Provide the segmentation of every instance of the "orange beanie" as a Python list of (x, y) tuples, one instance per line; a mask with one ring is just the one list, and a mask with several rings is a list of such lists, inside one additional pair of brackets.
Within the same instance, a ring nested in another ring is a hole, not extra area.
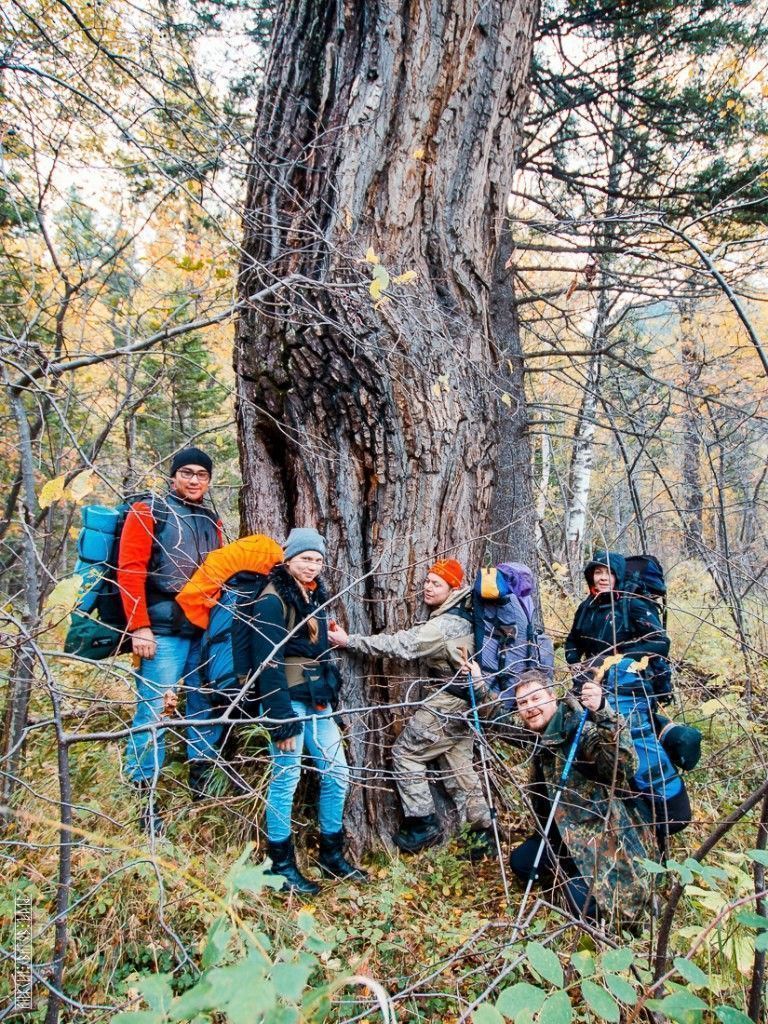
[(451, 559), (442, 559), (437, 561), (429, 568), (428, 572), (438, 575), (453, 588), (457, 588), (461, 586), (464, 580), (464, 572), (462, 567), (458, 561)]

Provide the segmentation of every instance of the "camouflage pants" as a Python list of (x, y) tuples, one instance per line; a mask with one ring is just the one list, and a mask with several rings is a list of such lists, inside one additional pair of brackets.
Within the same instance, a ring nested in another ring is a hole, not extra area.
[[(465, 718), (467, 702), (443, 692), (429, 698), (424, 705), (418, 707), (393, 746), (392, 753), (397, 788), (406, 816), (420, 817), (435, 813), (435, 807), (429, 787), (429, 779), (442, 781), (459, 808), (465, 811), (467, 822), (477, 828), (489, 827), (491, 823), (490, 811), (483, 792), (483, 785), (473, 765), (474, 736)], [(427, 763), (439, 760), (439, 770), (427, 772)]]

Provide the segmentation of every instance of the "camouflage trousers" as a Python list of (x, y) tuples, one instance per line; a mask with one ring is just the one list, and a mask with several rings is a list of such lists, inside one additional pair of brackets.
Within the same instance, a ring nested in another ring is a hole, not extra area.
[[(441, 781), (470, 825), (477, 828), (490, 827), (491, 815), (484, 794), (482, 781), (475, 770), (473, 762), (474, 736), (466, 719), (468, 702), (445, 693), (437, 693), (416, 709), (393, 746), (392, 755), (395, 772), (395, 783), (406, 815), (417, 818), (436, 812), (428, 781)], [(438, 761), (438, 769), (427, 770), (428, 762)]]

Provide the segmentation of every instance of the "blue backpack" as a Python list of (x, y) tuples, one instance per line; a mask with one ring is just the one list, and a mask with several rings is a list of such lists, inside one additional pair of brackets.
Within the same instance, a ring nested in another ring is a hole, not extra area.
[[(511, 699), (518, 676), (528, 669), (541, 669), (551, 680), (554, 670), (554, 645), (541, 626), (530, 617), (523, 602), (516, 592), (517, 581), (513, 574), (506, 573), (499, 567), (486, 567), (479, 570), (475, 578), (469, 607), (463, 616), (473, 623), (475, 643), (475, 657), (489, 686), (499, 694)], [(462, 614), (461, 609), (456, 609), (456, 614)]]
[(100, 660), (130, 648), (129, 638), (125, 632), (127, 623), (117, 582), (117, 569), (120, 539), (128, 512), (136, 501), (146, 501), (153, 511), (155, 540), (159, 541), (170, 517), (170, 512), (165, 502), (148, 492), (129, 497), (117, 507), (94, 505), (85, 506), (81, 511), (83, 525), (78, 536), (77, 545), (78, 555), (73, 573), (81, 576), (83, 580), (65, 641), (65, 652), (92, 660)]
[(211, 611), (208, 626), (202, 635), (200, 670), (204, 683), (213, 693), (213, 700), (219, 704), (229, 704), (239, 691), (238, 678), (234, 662), (233, 629), (236, 621), (249, 621), (253, 603), (257, 600), (268, 581), (268, 575), (250, 572), (240, 572), (230, 578), (223, 587), (219, 599)]
[(625, 719), (630, 731), (638, 760), (638, 768), (634, 778), (635, 787), (641, 793), (667, 800), (679, 793), (682, 788), (682, 781), (658, 735), (654, 721), (655, 694), (649, 681), (642, 673), (627, 670), (635, 659), (625, 658), (618, 664), (611, 666), (602, 682), (607, 703)]

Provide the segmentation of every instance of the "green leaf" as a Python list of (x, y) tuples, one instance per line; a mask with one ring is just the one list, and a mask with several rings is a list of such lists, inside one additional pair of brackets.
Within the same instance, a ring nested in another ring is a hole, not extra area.
[(768, 950), (768, 931), (764, 931), (755, 937), (754, 947), (756, 951), (760, 952)]
[(553, 993), (545, 1000), (538, 1017), (538, 1024), (571, 1024), (573, 1013), (571, 1003), (567, 993), (561, 990)]
[(228, 1021), (232, 1024), (250, 1024), (259, 1019), (260, 1015), (265, 1015), (264, 1020), (269, 1019), (269, 1013), (276, 1008), (276, 995), (274, 987), (271, 982), (265, 981), (255, 990), (246, 985), (240, 985), (234, 992), (230, 992), (228, 1000), (224, 1004)]
[(724, 869), (714, 866), (702, 864), (690, 857), (683, 863), (687, 866), (695, 873), (713, 885), (728, 878), (728, 873)]
[(268, 869), (266, 861), (258, 865), (237, 865), (231, 869), (228, 880), (230, 889), (234, 893), (244, 891), (254, 894), (259, 894), (266, 888), (279, 889), (283, 883), (282, 876), (267, 874)]
[(706, 1005), (702, 999), (690, 992), (681, 990), (666, 997), (659, 1002), (658, 1007), (665, 1015), (679, 1024), (697, 1024), (701, 1019), (701, 1011), (706, 1010)]
[(546, 994), (542, 989), (527, 982), (520, 982), (500, 992), (496, 1005), (497, 1010), (511, 1020), (516, 1021), (520, 1013), (525, 1010), (535, 1014), (540, 1008), (545, 1000)]
[(201, 960), (201, 966), (204, 971), (219, 964), (227, 950), (232, 934), (229, 918), (223, 916), (216, 919), (208, 931), (207, 941)]
[[(295, 1007), (277, 1006), (267, 1012), (263, 1019), (263, 1024), (298, 1024), (300, 1017), (299, 1012)], [(253, 1018), (249, 1019), (252, 1023)]]
[(504, 1024), (503, 1018), (499, 1012), (491, 1004), (487, 1003), (482, 1005), (475, 1010), (472, 1017), (474, 1024)]
[(297, 916), (297, 925), (302, 932), (306, 935), (313, 934), (317, 931), (317, 922), (313, 914), (306, 910), (300, 910)]
[(153, 975), (143, 975), (137, 983), (136, 987), (152, 1011), (157, 1012), (165, 1016), (169, 1010), (173, 997), (171, 986), (169, 980), (169, 975), (163, 974), (155, 974)]
[(165, 1020), (165, 1015), (149, 1011), (130, 1011), (117, 1014), (112, 1020), (112, 1024), (162, 1024)]
[(585, 1001), (595, 1015), (610, 1024), (617, 1024), (620, 1020), (620, 1008), (611, 994), (599, 985), (589, 980), (584, 980), (581, 984), (581, 991)]
[(746, 856), (764, 866), (768, 867), (768, 850), (751, 849), (746, 851)]
[(750, 1018), (745, 1015), (742, 1011), (728, 1006), (720, 1006), (715, 1009), (715, 1013), (721, 1024), (753, 1024)]
[[(671, 870), (679, 874), (681, 883), (684, 887), (694, 882), (694, 875), (687, 863), (681, 863), (671, 859), (667, 861), (667, 867)], [(698, 868), (698, 862), (694, 862), (696, 865)]]
[(295, 963), (277, 963), (272, 970), (271, 977), (279, 996), (296, 1002), (300, 1000), (313, 967)]
[(608, 971), (620, 971), (629, 969), (632, 965), (634, 961), (634, 954), (632, 950), (628, 948), (619, 948), (606, 951), (600, 956), (600, 963), (603, 970)]
[(207, 977), (203, 977), (196, 984), (181, 995), (172, 1005), (168, 1018), (172, 1022), (189, 1020), (193, 1015), (217, 1008), (218, 1000), (212, 989)]
[(676, 969), (681, 976), (689, 983), (696, 987), (705, 986), (709, 986), (710, 982), (708, 975), (700, 968), (691, 961), (681, 957), (676, 957), (673, 962)]
[(556, 954), (538, 942), (528, 942), (526, 946), (526, 955), (529, 963), (538, 975), (558, 988), (562, 988), (564, 981), (564, 976), (561, 964)]
[(593, 955), (588, 951), (584, 950), (573, 953), (571, 957), (571, 963), (582, 978), (592, 976), (595, 972), (595, 963)]
[(651, 874), (658, 875), (664, 874), (667, 872), (667, 868), (660, 864), (647, 858), (638, 858), (639, 862), (646, 871)]
[(628, 982), (625, 978), (607, 972), (604, 976), (604, 982), (614, 995), (622, 1002), (628, 1005), (633, 1005), (637, 998), (637, 993), (633, 985)]
[(736, 921), (748, 928), (761, 930), (768, 928), (768, 918), (751, 911), (740, 911), (735, 916)]

